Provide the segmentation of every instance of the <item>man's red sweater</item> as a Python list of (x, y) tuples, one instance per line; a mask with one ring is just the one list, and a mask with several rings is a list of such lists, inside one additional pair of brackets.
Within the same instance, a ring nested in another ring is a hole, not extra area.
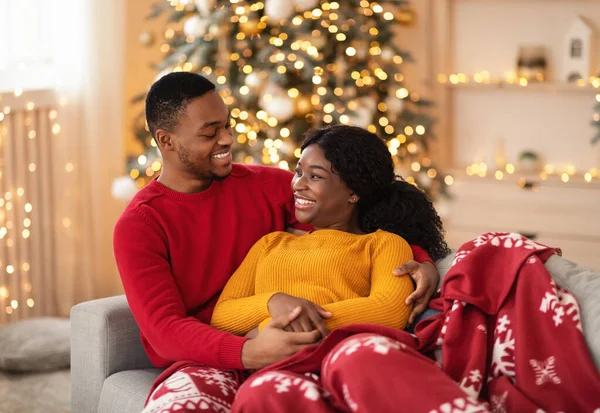
[[(288, 228), (311, 229), (295, 221), (293, 196), (290, 186), (292, 173), (273, 167), (234, 165), (231, 175), (221, 181), (213, 181), (208, 189), (200, 193), (186, 194), (170, 190), (155, 180), (139, 191), (118, 220), (114, 232), (114, 253), (128, 302), (141, 331), (143, 345), (152, 363), (157, 367), (166, 367), (176, 361), (190, 361), (224, 369), (242, 369), (241, 352), (245, 339), (208, 326), (214, 306), (224, 286), (255, 242), (268, 233)], [(430, 261), (426, 252), (418, 247), (412, 247), (417, 262)]]

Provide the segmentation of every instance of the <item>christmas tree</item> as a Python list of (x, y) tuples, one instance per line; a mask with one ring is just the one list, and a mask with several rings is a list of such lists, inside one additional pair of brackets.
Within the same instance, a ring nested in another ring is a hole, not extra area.
[[(226, 104), (230, 106), (237, 142), (233, 149), (235, 161), (243, 163), (260, 163), (292, 170), (298, 157), (303, 135), (310, 128), (339, 123), (361, 126), (385, 139), (403, 177), (433, 195), (445, 190), (444, 178), (434, 167), (427, 155), (432, 136), (433, 120), (427, 110), (432, 103), (406, 88), (401, 65), (411, 60), (410, 54), (398, 48), (394, 40), (398, 25), (413, 23), (415, 16), (410, 5), (403, 1), (329, 0), (170, 0), (157, 3), (149, 18), (169, 13), (164, 42), (161, 46), (166, 58), (155, 67), (161, 76), (172, 71), (190, 71), (205, 75), (215, 83)], [(161, 169), (159, 153), (140, 112), (136, 136), (147, 152), (140, 156), (132, 156), (129, 161), (130, 174), (140, 186)]]

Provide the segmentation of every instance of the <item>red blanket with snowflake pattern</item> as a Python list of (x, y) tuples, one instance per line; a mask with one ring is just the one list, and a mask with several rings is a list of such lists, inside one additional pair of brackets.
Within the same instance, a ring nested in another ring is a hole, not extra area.
[(582, 330), (578, 304), (571, 293), (555, 285), (543, 264), (552, 249), (513, 233), (487, 233), (462, 246), (457, 253), (453, 264), (444, 281), (439, 299), (433, 301), (431, 306), (443, 309), (439, 316), (420, 322), (416, 331), (422, 352), (441, 347), (442, 367), (471, 396), (489, 401), (492, 412), (575, 412), (600, 413), (600, 377), (589, 354)]
[[(381, 334), (402, 342), (427, 354), (442, 353), (442, 370), (458, 383), (463, 390), (476, 399), (487, 402), (492, 413), (538, 413), (553, 412), (584, 413), (600, 413), (600, 376), (595, 368), (582, 333), (578, 305), (573, 295), (555, 285), (542, 263), (551, 255), (560, 251), (534, 242), (517, 234), (501, 233), (487, 233), (462, 246), (457, 253), (452, 267), (445, 278), (439, 298), (433, 301), (430, 306), (442, 311), (439, 315), (427, 319), (418, 324), (415, 335), (381, 326), (371, 325), (350, 325), (333, 330), (319, 346), (308, 348), (282, 362), (270, 366), (264, 370), (285, 370), (303, 373), (319, 371), (322, 359), (337, 343), (351, 335), (363, 332)], [(448, 405), (448, 412), (467, 412), (459, 407)], [(424, 396), (436, 390), (423, 383)]]

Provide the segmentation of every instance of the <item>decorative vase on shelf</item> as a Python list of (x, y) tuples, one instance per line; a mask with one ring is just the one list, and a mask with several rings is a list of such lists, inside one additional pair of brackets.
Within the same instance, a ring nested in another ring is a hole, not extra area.
[(542, 164), (540, 156), (536, 153), (532, 151), (524, 151), (519, 154), (518, 161), (519, 168), (522, 172), (531, 173), (536, 173), (540, 171)]
[(536, 81), (541, 83), (547, 79), (546, 69), (547, 65), (546, 54), (545, 50), (543, 46), (521, 46), (519, 49), (519, 53), (517, 63), (517, 76), (532, 82)]

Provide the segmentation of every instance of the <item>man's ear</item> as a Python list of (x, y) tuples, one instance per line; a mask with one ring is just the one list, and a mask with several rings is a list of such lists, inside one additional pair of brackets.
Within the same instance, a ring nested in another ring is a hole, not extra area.
[(171, 133), (167, 131), (162, 129), (158, 129), (155, 134), (155, 139), (158, 146), (162, 153), (175, 150), (173, 142), (173, 138)]

